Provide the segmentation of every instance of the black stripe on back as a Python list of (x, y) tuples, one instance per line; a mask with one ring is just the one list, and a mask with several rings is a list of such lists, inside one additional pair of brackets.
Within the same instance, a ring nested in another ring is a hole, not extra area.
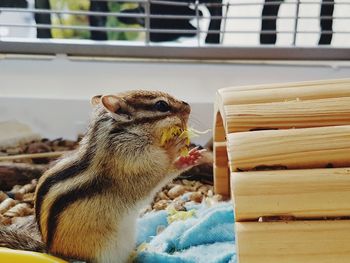
[[(40, 215), (42, 204), (45, 197), (49, 191), (51, 187), (58, 183), (80, 174), (87, 170), (93, 158), (94, 153), (96, 148), (95, 137), (91, 137), (88, 143), (89, 147), (83, 155), (83, 158), (74, 162), (70, 165), (59, 171), (51, 175), (38, 187), (35, 202), (35, 213), (40, 232), (41, 232)], [(92, 134), (96, 134), (95, 133), (100, 122), (97, 122), (92, 129)], [(68, 158), (70, 157), (65, 157)]]
[[(67, 192), (56, 198), (50, 209), (50, 211), (47, 223), (47, 242), (46, 244), (49, 251), (50, 249), (57, 229), (57, 225), (60, 215), (71, 205), (75, 202), (81, 200), (90, 198), (95, 196), (101, 194), (110, 188), (114, 184), (108, 178), (104, 178), (100, 175), (97, 176), (91, 181), (81, 185)], [(83, 223), (83, 221), (79, 223)]]
[(35, 209), (36, 217), (39, 227), (40, 230), (41, 228), (40, 219), (40, 212), (44, 197), (46, 196), (52, 186), (67, 179), (77, 175), (85, 171), (88, 167), (90, 163), (91, 159), (89, 155), (85, 156), (80, 162), (76, 162), (62, 170), (57, 172), (57, 173), (52, 175), (45, 180), (40, 186), (37, 191), (37, 193), (35, 203)]

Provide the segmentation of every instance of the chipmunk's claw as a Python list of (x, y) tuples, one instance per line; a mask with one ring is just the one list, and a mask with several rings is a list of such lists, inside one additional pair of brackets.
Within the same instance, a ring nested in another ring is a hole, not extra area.
[(199, 150), (198, 147), (194, 147), (196, 148), (191, 149), (188, 154), (187, 156), (182, 156), (177, 158), (174, 164), (177, 169), (186, 169), (196, 165), (199, 164), (200, 160), (202, 157), (202, 152), (203, 154), (206, 150), (205, 149)]

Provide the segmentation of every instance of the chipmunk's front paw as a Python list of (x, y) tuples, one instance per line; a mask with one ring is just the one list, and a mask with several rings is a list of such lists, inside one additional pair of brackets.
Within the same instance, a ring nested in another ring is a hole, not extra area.
[(203, 154), (206, 150), (205, 149), (199, 150), (198, 151), (198, 147), (194, 148), (189, 151), (187, 156), (181, 156), (176, 159), (174, 163), (175, 168), (179, 170), (184, 169), (186, 169), (198, 164), (199, 164), (200, 161), (202, 157), (202, 152)]

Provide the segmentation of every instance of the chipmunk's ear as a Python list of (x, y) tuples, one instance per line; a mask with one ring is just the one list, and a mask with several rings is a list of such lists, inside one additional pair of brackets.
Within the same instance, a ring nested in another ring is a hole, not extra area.
[(106, 110), (112, 113), (116, 114), (120, 108), (121, 108), (123, 104), (122, 100), (118, 97), (114, 95), (104, 95), (106, 96), (102, 96), (101, 99), (102, 104)]
[(113, 95), (106, 95), (101, 97), (101, 102), (105, 110), (110, 113), (113, 118), (117, 121), (127, 121), (131, 120), (131, 115), (125, 101), (121, 98), (117, 96)]
[(93, 105), (94, 106), (99, 104), (101, 100), (102, 95), (97, 95), (93, 97), (92, 97), (90, 101), (91, 105)]

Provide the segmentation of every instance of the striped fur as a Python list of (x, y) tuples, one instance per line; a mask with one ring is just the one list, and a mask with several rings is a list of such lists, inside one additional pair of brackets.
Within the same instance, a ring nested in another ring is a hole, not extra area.
[[(169, 95), (161, 92), (139, 91), (133, 91), (114, 95), (119, 97), (120, 104), (115, 112), (110, 112), (110, 108), (98, 103), (99, 97), (94, 97), (95, 108), (90, 127), (79, 148), (75, 153), (65, 157), (43, 175), (39, 182), (36, 194), (35, 208), (37, 221), (44, 241), (50, 253), (68, 258), (73, 258), (95, 262), (125, 262), (133, 247), (135, 222), (139, 209), (152, 199), (153, 195), (157, 191), (181, 171), (174, 171), (173, 163), (183, 145), (178, 143), (160, 146), (160, 137), (164, 129), (177, 125), (185, 128), (190, 110), (188, 104), (177, 100)], [(168, 112), (156, 111), (153, 105), (159, 100), (164, 100), (172, 107)]]
[(52, 186), (58, 183), (68, 179), (74, 176), (78, 175), (86, 170), (90, 164), (91, 158), (89, 155), (85, 155), (87, 156), (80, 161), (82, 162), (73, 163), (62, 170), (57, 172), (53, 174), (44, 181), (38, 188), (36, 196), (37, 196), (36, 201), (35, 199), (36, 213), (36, 217), (38, 221), (39, 227), (40, 229), (40, 212), (42, 204), (43, 201)]
[[(43, 200), (49, 191), (52, 186), (58, 183), (66, 180), (83, 172), (87, 169), (91, 162), (93, 157), (93, 153), (96, 147), (96, 143), (93, 143), (92, 138), (90, 138), (91, 142), (90, 141), (89, 148), (85, 151), (83, 151), (81, 159), (77, 160), (72, 159), (72, 161), (65, 165), (65, 167), (61, 169), (52, 170), (48, 171), (49, 176), (45, 175), (45, 180), (41, 180), (37, 188), (36, 195), (35, 203), (36, 211), (36, 217), (38, 221), (39, 229), (41, 229), (40, 218), (39, 212), (40, 212)], [(96, 132), (97, 128), (97, 123), (92, 129), (92, 133)]]
[(72, 189), (57, 197), (53, 203), (50, 208), (49, 216), (47, 220), (48, 224), (47, 225), (47, 235), (46, 244), (49, 251), (53, 241), (54, 235), (57, 229), (57, 225), (59, 220), (59, 217), (70, 205), (79, 200), (88, 199), (101, 194), (105, 191), (110, 187), (111, 187), (111, 183), (108, 178), (95, 178), (91, 181), (87, 182)]

